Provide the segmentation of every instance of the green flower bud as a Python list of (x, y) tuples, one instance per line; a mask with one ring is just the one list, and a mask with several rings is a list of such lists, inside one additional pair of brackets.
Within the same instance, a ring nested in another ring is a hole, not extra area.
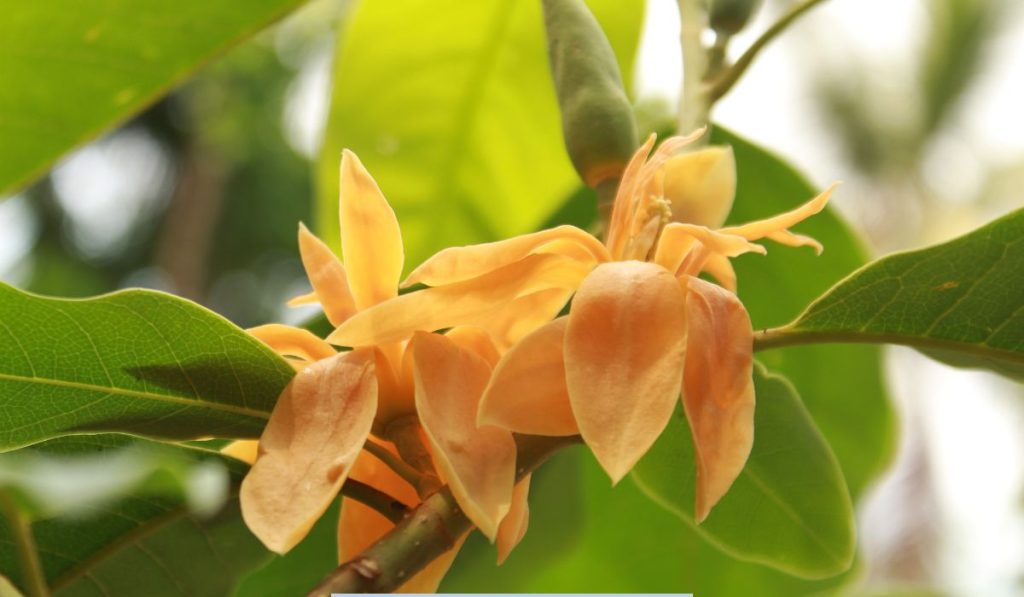
[(563, 134), (568, 155), (580, 177), (588, 186), (596, 187), (603, 182), (618, 178), (638, 144), (636, 127), (630, 102), (624, 90), (616, 57), (601, 27), (582, 0), (543, 0), (550, 65), (561, 113)]
[(734, 35), (745, 27), (751, 17), (760, 6), (762, 0), (712, 0), (710, 6), (709, 23), (712, 29), (727, 35)]
[(672, 220), (701, 225), (716, 229), (723, 225), (732, 207), (736, 190), (736, 167), (733, 149), (728, 146), (713, 146), (673, 157), (664, 165), (664, 195), (671, 202)]

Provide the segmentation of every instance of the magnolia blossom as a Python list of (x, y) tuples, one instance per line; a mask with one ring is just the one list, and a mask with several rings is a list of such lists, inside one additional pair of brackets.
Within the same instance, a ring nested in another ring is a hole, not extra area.
[[(534, 330), (502, 356), (484, 394), (478, 416), (478, 422), (532, 435), (581, 435), (613, 482), (619, 481), (647, 451), (666, 426), (680, 397), (692, 430), (697, 462), (696, 519), (703, 520), (741, 472), (753, 443), (752, 327), (746, 310), (735, 294), (736, 277), (729, 259), (748, 252), (765, 253), (765, 248), (750, 241), (766, 238), (792, 246), (820, 246), (815, 240), (790, 232), (788, 228), (825, 208), (831, 189), (797, 209), (766, 220), (716, 230), (699, 224), (672, 221), (671, 204), (665, 193), (666, 180), (679, 180), (672, 164), (693, 165), (693, 160), (673, 160), (673, 155), (696, 136), (668, 138), (652, 155), (653, 134), (627, 164), (614, 202), (606, 243), (575, 227), (564, 226), (493, 243), (443, 250), (413, 271), (404, 284), (422, 283), (432, 287), (389, 300), (348, 319), (328, 339), (350, 345), (394, 342), (418, 331), (429, 331), (467, 324), (490, 327), (514, 304), (549, 295), (554, 303), (574, 295), (569, 313)], [(713, 275), (718, 286), (697, 277), (702, 271)]]
[[(514, 486), (516, 446), (509, 430), (476, 424), (479, 401), (501, 353), (488, 334), (479, 328), (460, 326), (443, 335), (423, 333), (396, 341), (357, 343), (352, 350), (337, 352), (330, 344), (305, 330), (272, 323), (249, 331), (295, 364), (298, 374), (282, 394), (255, 451), (252, 442), (237, 442), (225, 451), (253, 464), (241, 487), (242, 512), (248, 527), (272, 550), (283, 554), (300, 541), (332, 502), (349, 476), (383, 491), (412, 508), (420, 503), (418, 492), (377, 457), (362, 450), (369, 437), (389, 437), (392, 425), (414, 422), (413, 429), (422, 428), (427, 454), (469, 518), (498, 546), (499, 560), (504, 559), (526, 531), (529, 477)], [(377, 185), (353, 153), (346, 151), (342, 157), (340, 187), (340, 225), (344, 263), (320, 240), (300, 224), (298, 245), (313, 291), (289, 304), (319, 303), (332, 325), (340, 325), (356, 314), (395, 297), (405, 255), (397, 219)], [(368, 547), (394, 526), (387, 518), (355, 500), (342, 501), (338, 532), (339, 558), (344, 562)], [(401, 589), (416, 592), (433, 591), (458, 552), (456, 547), (406, 582)], [(508, 318), (506, 328), (496, 324), (492, 329), (507, 340), (530, 331)], [(397, 454), (393, 446), (378, 439), (378, 443)]]

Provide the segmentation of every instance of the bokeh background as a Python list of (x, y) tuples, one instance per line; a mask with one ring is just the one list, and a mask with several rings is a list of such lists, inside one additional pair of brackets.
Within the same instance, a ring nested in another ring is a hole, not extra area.
[[(283, 308), (284, 301), (307, 288), (295, 246), (295, 222), (313, 222), (313, 171), (327, 117), (335, 34), (349, 7), (342, 0), (318, 0), (204, 68), (199, 75), (116, 131), (67, 156), (46, 178), (0, 203), (0, 279), (37, 293), (83, 297), (133, 285), (161, 289), (198, 301), (245, 327), (271, 321), (300, 322), (311, 312)], [(1024, 78), (1024, 3), (1003, 0), (827, 0), (767, 50), (715, 112), (717, 121), (785, 157), (819, 186), (842, 179), (835, 205), (864, 235), (874, 255), (947, 240), (1024, 204)], [(923, 587), (961, 595), (1012, 595), (1024, 593), (1024, 402), (1021, 387), (987, 374), (947, 368), (908, 350), (892, 349), (887, 353), (888, 382), (902, 418), (900, 447), (893, 467), (860, 508), (861, 542), (866, 554), (865, 589), (880, 591), (894, 586)], [(652, 124), (669, 121), (680, 94), (679, 20), (672, 0), (649, 0), (633, 84), (639, 112)], [(734, 40), (733, 50), (743, 50), (789, 3), (767, 0), (752, 25)]]

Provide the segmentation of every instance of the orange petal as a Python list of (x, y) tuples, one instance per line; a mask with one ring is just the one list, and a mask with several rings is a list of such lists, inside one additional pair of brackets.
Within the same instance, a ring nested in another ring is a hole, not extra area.
[(734, 202), (737, 178), (734, 153), (730, 146), (711, 146), (676, 155), (665, 163), (664, 193), (671, 203), (672, 220), (717, 228), (725, 222)]
[(719, 254), (712, 254), (707, 256), (703, 269), (715, 278), (719, 283), (723, 287), (731, 292), (735, 293), (737, 288), (737, 279), (735, 271), (731, 264), (730, 260), (726, 256)]
[(612, 257), (619, 255), (628, 239), (630, 223), (633, 209), (634, 189), (639, 174), (656, 140), (656, 135), (652, 133), (633, 155), (627, 165), (620, 180), (612, 208), (607, 235), (607, 246)]
[(346, 271), (341, 262), (330, 248), (300, 223), (299, 228), (299, 245), (301, 258), (308, 277), (312, 285), (317, 302), (321, 304), (330, 323), (336, 327), (356, 311), (355, 303), (349, 287)]
[(567, 390), (563, 350), (567, 318), (563, 317), (551, 322), (527, 336), (502, 357), (494, 371), (480, 404), (478, 423), (498, 426), (517, 433), (555, 436), (574, 435), (579, 433)]
[(528, 527), (529, 513), (528, 497), (531, 475), (527, 475), (514, 486), (511, 508), (502, 521), (497, 532), (496, 545), (498, 553), (497, 558), (497, 564), (501, 565), (512, 551), (524, 537)]
[(679, 395), (686, 339), (685, 296), (674, 276), (656, 264), (634, 261), (601, 264), (583, 281), (574, 299), (568, 320), (564, 348), (567, 385), (573, 412), (583, 438), (614, 483), (618, 482), (650, 447), (668, 422)]
[(793, 233), (788, 230), (779, 230), (768, 235), (767, 238), (774, 241), (789, 246), (794, 247), (811, 246), (819, 256), (823, 250), (823, 245), (814, 238), (804, 235)]
[(565, 306), (572, 294), (572, 289), (555, 288), (537, 292), (520, 297), (507, 304), (505, 308), (479, 324), (488, 331), (500, 351), (506, 351), (524, 337), (555, 318)]
[[(609, 255), (601, 242), (586, 232), (573, 226), (565, 225), (496, 242), (444, 249), (430, 258), (414, 270), (402, 284), (403, 288), (418, 283), (434, 286), (452, 283), (474, 278), (515, 262), (539, 250), (557, 253), (591, 262), (606, 261)], [(552, 245), (556, 241), (564, 242)]]
[(377, 403), (377, 390), (372, 351), (352, 351), (315, 362), (297, 375), (281, 395), (260, 440), (257, 460), (242, 483), (240, 496), (243, 516), (250, 529), (272, 552), (285, 553), (301, 540), (337, 494), (370, 431)]
[(476, 427), (476, 416), (480, 398), (490, 376), (490, 368), (484, 360), (442, 335), (419, 332), (415, 335), (412, 342), (416, 383), (416, 404), (423, 428), (432, 446), (436, 465), (448, 482), (453, 494), (466, 514), (485, 535), (493, 541), (500, 522), (510, 508), (515, 472), (516, 446), (510, 432), (491, 426)]
[(315, 304), (319, 304), (319, 300), (315, 291), (314, 291), (291, 298), (286, 302), (286, 306), (293, 307)]
[(342, 156), (340, 182), (340, 225), (342, 249), (350, 285), (357, 309), (365, 309), (395, 296), (404, 261), (404, 254), (400, 228), (396, 217), (377, 184), (354, 153), (345, 149)]
[(721, 233), (739, 235), (751, 240), (755, 240), (767, 237), (772, 238), (773, 234), (783, 231), (808, 218), (822, 211), (826, 205), (837, 184), (833, 184), (818, 196), (797, 208), (788, 212), (770, 218), (732, 227), (720, 229)]
[(381, 344), (403, 340), (409, 337), (416, 331), (434, 331), (459, 325), (475, 325), (483, 327), (517, 298), (551, 288), (574, 289), (591, 268), (560, 255), (530, 255), (530, 256), (480, 277), (452, 284), (424, 289), (406, 294), (357, 314), (344, 323), (327, 338), (329, 342), (344, 346), (361, 346)]
[(684, 377), (684, 405), (693, 435), (697, 465), (696, 521), (701, 523), (740, 473), (752, 448), (754, 428), (754, 388), (752, 380), (752, 330), (749, 317), (743, 305), (735, 295), (713, 284), (691, 277), (688, 281), (689, 294), (686, 307), (689, 326), (689, 335)]
[(307, 330), (280, 324), (268, 324), (251, 328), (246, 330), (249, 334), (255, 337), (280, 355), (297, 357), (307, 361), (316, 361), (334, 356), (337, 352), (332, 346)]
[(658, 240), (653, 261), (671, 272), (677, 272), (687, 255), (692, 252), (698, 242), (695, 236), (688, 230), (670, 223), (664, 227)]
[(445, 336), (461, 348), (470, 352), (483, 359), (491, 369), (496, 365), (500, 357), (497, 349), (489, 334), (484, 329), (473, 326), (458, 326), (446, 332)]
[(258, 440), (238, 440), (232, 442), (220, 450), (221, 453), (251, 465), (255, 462), (258, 452)]

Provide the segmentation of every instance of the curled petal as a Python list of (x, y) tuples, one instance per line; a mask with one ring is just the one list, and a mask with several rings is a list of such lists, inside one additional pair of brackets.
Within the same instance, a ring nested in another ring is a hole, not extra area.
[(555, 288), (540, 291), (520, 297), (507, 304), (504, 309), (479, 324), (487, 330), (500, 350), (505, 351), (527, 335), (555, 318), (565, 306), (572, 294), (572, 289)]
[(319, 300), (315, 291), (293, 297), (285, 303), (290, 307), (295, 307), (315, 304), (319, 304)]
[(551, 288), (574, 289), (590, 270), (589, 266), (558, 255), (529, 255), (519, 261), (477, 278), (452, 284), (424, 289), (406, 294), (357, 314), (344, 323), (327, 338), (329, 342), (344, 346), (366, 346), (398, 341), (409, 338), (416, 331), (434, 331), (459, 325), (476, 325), (486, 328), (489, 321), (504, 310), (510, 302), (520, 297)]
[(732, 148), (728, 146), (711, 146), (674, 156), (665, 164), (664, 193), (671, 202), (672, 220), (680, 222), (698, 224), (718, 229), (725, 221), (734, 202), (737, 181), (735, 158)]
[(422, 426), (433, 449), (435, 463), (467, 516), (487, 537), (494, 541), (499, 524), (510, 508), (515, 474), (516, 445), (510, 432), (491, 426), (476, 427), (476, 415), (480, 398), (490, 376), (490, 368), (486, 361), (442, 335), (419, 332), (412, 341), (416, 387), (416, 405)]
[(257, 459), (242, 483), (240, 496), (243, 516), (250, 529), (272, 551), (283, 554), (300, 541), (336, 496), (370, 431), (377, 403), (377, 388), (371, 351), (354, 351), (339, 354), (312, 364), (296, 376), (279, 398), (259, 443)]
[(723, 255), (719, 254), (712, 254), (707, 256), (703, 269), (715, 278), (719, 283), (723, 287), (731, 292), (735, 293), (737, 288), (737, 279), (735, 271), (729, 259)]
[(606, 263), (596, 268), (582, 283), (572, 304), (565, 335), (564, 354), (567, 386), (571, 404), (582, 437), (614, 482), (618, 482), (650, 447), (668, 422), (679, 396), (686, 338), (685, 296), (674, 276), (656, 264), (634, 261)]
[[(720, 229), (720, 233), (740, 235), (749, 240), (756, 240), (762, 238), (772, 238), (772, 235), (785, 230), (822, 211), (826, 205), (837, 184), (833, 184), (819, 195), (794, 210), (770, 218), (737, 226)], [(785, 237), (779, 234), (779, 238)]]
[(418, 283), (436, 286), (454, 283), (474, 278), (515, 262), (538, 251), (560, 254), (592, 263), (608, 260), (608, 254), (601, 242), (586, 232), (573, 226), (565, 225), (496, 242), (444, 249), (427, 260), (413, 271), (403, 283), (403, 288)]
[(328, 343), (307, 330), (280, 324), (267, 324), (247, 329), (248, 333), (258, 339), (280, 355), (295, 357), (308, 361), (316, 361), (328, 358), (336, 354), (336, 350)]
[(658, 240), (653, 261), (670, 272), (677, 272), (685, 259), (696, 247), (698, 240), (690, 231), (684, 228), (670, 223), (664, 227)]
[(697, 465), (696, 521), (701, 522), (706, 518), (711, 509), (728, 490), (745, 465), (753, 443), (754, 423), (754, 388), (752, 378), (752, 330), (749, 317), (743, 305), (735, 295), (713, 284), (692, 277), (688, 279), (687, 315), (690, 327), (684, 377), (684, 405), (693, 435)]
[(220, 450), (221, 453), (251, 465), (255, 462), (258, 452), (258, 440), (238, 440), (232, 442)]
[(477, 421), (482, 425), (494, 425), (517, 433), (554, 436), (576, 435), (579, 431), (572, 410), (567, 387), (563, 351), (566, 326), (569, 318), (562, 317), (547, 324), (524, 338), (507, 352), (498, 363), (481, 400)]
[(348, 279), (358, 310), (365, 309), (395, 296), (404, 261), (404, 253), (399, 224), (394, 213), (377, 184), (354, 153), (344, 149), (341, 163), (340, 186), (340, 225), (342, 249), (348, 273)]
[(531, 475), (527, 475), (514, 486), (511, 507), (499, 526), (496, 540), (497, 554), (497, 564), (501, 565), (512, 551), (524, 537), (528, 527), (529, 513), (528, 497)]
[(750, 252), (765, 255), (767, 250), (762, 246), (752, 242), (740, 235), (722, 230), (716, 231), (706, 227), (692, 224), (674, 222), (666, 225), (663, 235), (667, 232), (671, 234), (678, 234), (689, 235), (706, 247), (711, 252), (721, 254), (727, 257), (732, 258)]
[[(356, 305), (349, 287), (346, 271), (343, 265), (331, 249), (300, 223), (299, 234), (299, 244), (302, 261), (308, 277), (313, 287), (315, 298), (323, 307), (325, 314), (332, 325), (337, 326), (356, 312)], [(297, 300), (305, 297), (298, 297), (289, 302), (289, 305), (298, 304)]]
[(788, 246), (795, 247), (808, 246), (813, 248), (819, 256), (823, 250), (823, 245), (814, 238), (804, 235), (793, 233), (788, 230), (779, 230), (768, 235), (767, 238), (774, 241)]

